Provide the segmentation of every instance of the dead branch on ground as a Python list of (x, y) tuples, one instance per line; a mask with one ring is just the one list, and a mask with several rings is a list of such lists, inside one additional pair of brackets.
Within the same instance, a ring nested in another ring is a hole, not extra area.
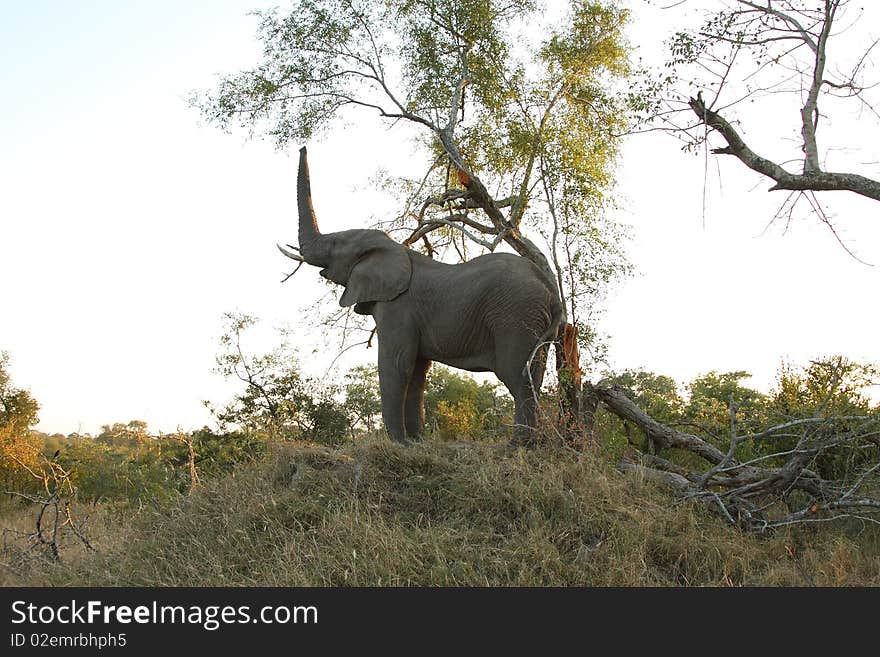
[[(643, 453), (623, 459), (618, 467), (623, 472), (634, 473), (672, 488), (683, 498), (705, 503), (729, 522), (748, 530), (762, 532), (791, 524), (826, 522), (849, 518), (880, 525), (880, 412), (861, 415), (838, 415), (827, 412), (826, 404), (835, 387), (832, 380), (827, 398), (811, 416), (791, 419), (758, 432), (736, 435), (735, 411), (732, 407), (731, 435), (724, 450), (699, 436), (657, 422), (631, 401), (620, 386), (586, 385), (585, 389), (610, 412), (640, 429), (658, 450), (683, 450), (701, 458), (705, 465), (702, 470), (683, 466), (659, 455)], [(849, 465), (835, 478), (824, 478), (818, 473), (817, 460), (836, 456), (850, 459)], [(743, 461), (741, 447), (752, 442), (758, 455)]]

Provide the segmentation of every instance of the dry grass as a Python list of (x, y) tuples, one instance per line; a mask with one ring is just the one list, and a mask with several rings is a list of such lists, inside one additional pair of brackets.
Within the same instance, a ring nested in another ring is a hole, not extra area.
[(453, 444), (429, 442), (412, 448), (375, 441), (337, 451), (308, 447), (278, 447), (267, 460), (205, 485), (167, 510), (142, 512), (135, 518), (107, 516), (91, 528), (98, 531), (98, 554), (72, 552), (58, 565), (39, 563), (2, 575), (5, 585), (145, 585), (164, 586), (259, 585), (266, 586), (463, 585), (592, 586), (617, 585), (880, 585), (880, 542), (877, 531), (844, 534), (839, 527), (799, 529), (761, 538), (742, 534), (696, 506), (679, 503), (649, 483), (618, 473), (599, 456), (549, 448), (508, 454), (499, 447), (482, 443)]

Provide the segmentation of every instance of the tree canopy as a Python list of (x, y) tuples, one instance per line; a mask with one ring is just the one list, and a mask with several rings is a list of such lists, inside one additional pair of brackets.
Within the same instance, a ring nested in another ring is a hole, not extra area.
[[(625, 268), (619, 246), (620, 230), (602, 219), (629, 96), (615, 92), (614, 85), (630, 73), (623, 31), (628, 13), (611, 2), (579, 0), (549, 7), (529, 0), (398, 0), (380, 3), (351, 0), (296, 0), (288, 11), (257, 11), (263, 56), (256, 67), (222, 79), (215, 91), (192, 98), (203, 115), (223, 128), (243, 127), (253, 135), (269, 136), (279, 147), (316, 138), (355, 109), (372, 113), (388, 123), (415, 126), (427, 169), (424, 174), (398, 183), (404, 192), (401, 212), (392, 226), (406, 232), (405, 242), (434, 255), (443, 248), (464, 259), (468, 243), (491, 252), (503, 242), (553, 275), (574, 316), (578, 295), (600, 293), (608, 280)], [(552, 257), (548, 259), (526, 228), (536, 229), (545, 236)], [(576, 256), (579, 251), (595, 257), (595, 261)]]
[(38, 441), (34, 439), (31, 429), (38, 421), (39, 404), (28, 390), (14, 386), (9, 369), (10, 359), (6, 352), (0, 350), (0, 486), (33, 484), (28, 468), (36, 467), (39, 451)]
[(9, 428), (18, 434), (36, 425), (38, 418), (39, 404), (27, 390), (15, 387), (12, 382), (9, 367), (10, 360), (7, 353), (0, 351), (0, 426)]

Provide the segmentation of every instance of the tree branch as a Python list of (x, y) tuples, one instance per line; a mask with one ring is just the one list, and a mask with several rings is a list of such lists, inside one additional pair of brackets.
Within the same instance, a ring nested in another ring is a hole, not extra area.
[(857, 174), (817, 171), (801, 174), (792, 174), (774, 162), (760, 156), (751, 149), (729, 122), (716, 112), (706, 107), (701, 94), (689, 99), (689, 106), (701, 121), (719, 133), (728, 142), (726, 147), (712, 149), (712, 153), (734, 155), (749, 168), (776, 181), (769, 191), (781, 190), (804, 191), (849, 191), (876, 200), (880, 200), (880, 182)]

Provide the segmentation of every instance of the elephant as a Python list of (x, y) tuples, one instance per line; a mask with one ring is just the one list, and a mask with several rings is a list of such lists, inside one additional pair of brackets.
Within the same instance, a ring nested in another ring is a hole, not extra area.
[(556, 337), (564, 312), (555, 281), (527, 258), (507, 253), (489, 253), (459, 264), (449, 264), (432, 259), (393, 240), (386, 232), (374, 229), (354, 229), (321, 234), (312, 202), (306, 147), (300, 149), (297, 188), (299, 254), (306, 263), (321, 268), (319, 275), (345, 288), (338, 304), (375, 319), (378, 343), (378, 368), (383, 421), (389, 437), (398, 443), (421, 439), (424, 426), (424, 389), (432, 361), (474, 372), (494, 372), (511, 394), (515, 403), (513, 447), (530, 443), (536, 420), (536, 407), (546, 360), (546, 343)]

